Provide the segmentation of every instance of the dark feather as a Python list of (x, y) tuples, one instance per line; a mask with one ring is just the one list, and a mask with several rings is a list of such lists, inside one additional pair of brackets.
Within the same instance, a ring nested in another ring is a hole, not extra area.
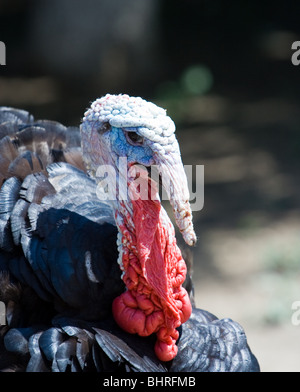
[(27, 373), (28, 372), (50, 372), (50, 370), (49, 363), (45, 357), (45, 353), (41, 350), (40, 346), (41, 342), (41, 335), (45, 332), (41, 331), (32, 335), (29, 340), (29, 345), (30, 359), (26, 368)]
[(229, 319), (224, 319), (220, 320), (206, 312), (199, 309), (194, 309), (192, 315), (188, 321), (182, 325), (182, 333), (178, 345), (178, 354), (174, 359), (170, 368), (170, 372), (183, 372), (187, 371), (192, 372), (255, 372), (259, 371), (259, 366), (257, 361), (249, 349), (244, 331), (239, 324)]
[(5, 107), (4, 106), (0, 107), (0, 124), (3, 123), (8, 122), (12, 124), (28, 124), (33, 122), (34, 120), (33, 116), (28, 112), (24, 110), (9, 107)]
[[(153, 348), (154, 344), (153, 340), (141, 338), (135, 335), (134, 336), (130, 335), (122, 336), (122, 332), (118, 331), (122, 337), (117, 336), (117, 335), (105, 330), (97, 328), (93, 328), (96, 332), (96, 340), (98, 344), (112, 362), (116, 363), (119, 367), (123, 366), (126, 371), (135, 372), (162, 372), (167, 370), (162, 363), (160, 363), (155, 356)], [(130, 346), (130, 342), (133, 347)]]
[(26, 151), (20, 155), (14, 160), (10, 164), (7, 170), (8, 174), (12, 177), (16, 177), (22, 180), (24, 180), (26, 176), (30, 173), (42, 173), (40, 172), (46, 173), (44, 166), (41, 160), (37, 154), (30, 151)]
[(39, 338), (38, 342), (40, 350), (43, 352), (48, 361), (52, 362), (54, 360), (58, 347), (63, 343), (66, 338), (66, 337), (63, 332), (59, 329), (53, 327), (43, 332)]

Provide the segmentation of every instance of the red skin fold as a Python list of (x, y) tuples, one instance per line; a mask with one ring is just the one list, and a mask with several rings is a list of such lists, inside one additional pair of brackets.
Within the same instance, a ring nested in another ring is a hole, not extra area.
[(155, 345), (155, 352), (160, 361), (168, 361), (173, 359), (177, 353), (176, 341), (179, 333), (176, 329), (190, 317), (192, 309), (188, 294), (185, 289), (181, 286), (185, 279), (186, 273), (186, 266), (176, 242), (174, 227), (167, 216), (162, 210), (160, 201), (148, 199), (150, 200), (132, 200), (133, 212), (134, 232), (130, 231), (125, 223), (119, 227), (123, 236), (123, 243), (122, 258), (124, 273), (123, 279), (128, 290), (114, 300), (112, 309), (115, 320), (121, 328), (132, 334), (136, 333), (141, 336), (146, 336), (157, 333), (157, 341)]

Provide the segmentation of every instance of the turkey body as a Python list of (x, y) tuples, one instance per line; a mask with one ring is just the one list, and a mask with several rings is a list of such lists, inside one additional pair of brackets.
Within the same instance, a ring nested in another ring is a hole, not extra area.
[[(112, 314), (112, 301), (126, 290), (118, 260), (117, 229), (113, 210), (108, 202), (99, 199), (97, 195), (97, 182), (86, 173), (81, 154), (79, 129), (66, 127), (52, 121), (37, 121), (26, 111), (3, 107), (0, 111), (0, 179), (2, 184), (0, 194), (0, 300), (6, 304), (6, 325), (0, 326), (0, 370), (5, 371), (53, 372), (124, 371), (130, 372), (223, 371), (259, 371), (259, 366), (247, 343), (245, 332), (239, 324), (229, 319), (220, 320), (208, 312), (194, 307), (190, 318), (179, 327), (178, 352), (173, 360), (165, 362), (158, 359), (153, 348), (155, 341), (153, 336), (144, 337), (129, 333), (118, 326)], [(188, 273), (184, 285), (192, 299), (192, 283)]]

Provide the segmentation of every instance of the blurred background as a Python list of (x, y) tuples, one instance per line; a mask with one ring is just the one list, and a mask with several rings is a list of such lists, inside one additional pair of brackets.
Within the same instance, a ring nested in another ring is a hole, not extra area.
[(184, 164), (205, 165), (205, 195), (204, 208), (194, 213), (195, 227), (199, 240), (194, 252), (194, 276), (197, 306), (216, 314), (219, 318), (231, 317), (245, 328), (249, 343), (260, 363), (262, 371), (300, 371), (300, 327), (292, 324), (292, 303), (300, 300), (300, 183), (299, 179), (300, 157), (300, 68), (291, 64), (292, 43), (300, 39), (300, 2), (295, 0), (242, 2), (237, 0), (68, 0), (0, 0), (0, 40), (6, 44), (6, 66), (0, 66), (0, 105), (20, 107), (31, 111), (36, 119), (45, 118), (61, 121), (67, 125), (78, 125), (84, 111), (92, 100), (107, 93), (124, 93), (141, 96), (164, 107), (175, 121)]

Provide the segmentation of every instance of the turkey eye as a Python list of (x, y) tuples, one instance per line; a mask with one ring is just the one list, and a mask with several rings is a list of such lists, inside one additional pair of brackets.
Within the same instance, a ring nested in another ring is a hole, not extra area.
[(135, 132), (126, 132), (126, 138), (129, 143), (133, 145), (142, 145), (144, 140), (142, 136), (139, 135)]
[(110, 130), (111, 128), (111, 126), (109, 122), (105, 122), (103, 123), (102, 123), (100, 127), (97, 130), (99, 134), (101, 134), (105, 132)]

